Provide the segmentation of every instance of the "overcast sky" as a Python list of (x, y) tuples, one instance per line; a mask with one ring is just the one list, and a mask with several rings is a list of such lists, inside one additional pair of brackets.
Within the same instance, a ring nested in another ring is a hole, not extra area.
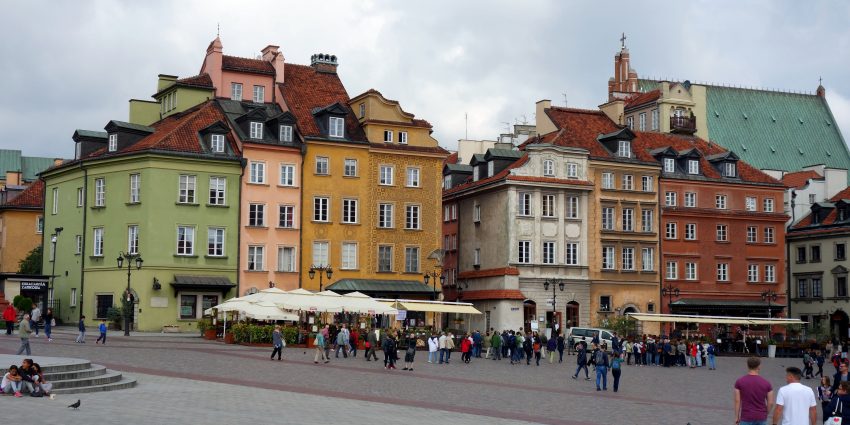
[(468, 137), (494, 139), (509, 122), (534, 121), (534, 102), (545, 97), (562, 106), (565, 92), (569, 106), (593, 108), (607, 100), (607, 84), (621, 32), (625, 32), (633, 66), (640, 76), (814, 92), (822, 75), (829, 104), (847, 139), (850, 131), (850, 2), (806, 1), (571, 2), (561, 1), (323, 1), (319, 2), (257, 1), (3, 1), (0, 5), (0, 108), (0, 148), (22, 149), (25, 155), (67, 157), (73, 156), (72, 132), (77, 128), (101, 130), (110, 119), (127, 120), (129, 98), (149, 99), (155, 91), (157, 74), (166, 73), (183, 77), (198, 74), (206, 49), (220, 23), (224, 54), (255, 57), (266, 44), (279, 44), (288, 62), (307, 64), (312, 53), (330, 53), (339, 56), (339, 72), (351, 97), (373, 87), (389, 98), (399, 100), (404, 109), (432, 122), (435, 136), (443, 146), (452, 149), (465, 134), (465, 117), (468, 113)]

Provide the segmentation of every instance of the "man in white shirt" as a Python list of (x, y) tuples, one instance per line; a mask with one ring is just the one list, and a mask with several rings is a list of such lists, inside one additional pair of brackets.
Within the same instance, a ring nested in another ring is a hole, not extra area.
[(802, 425), (807, 424), (812, 425), (816, 425), (817, 417), (817, 411), (816, 407), (817, 403), (814, 392), (811, 388), (800, 383), (802, 372), (798, 367), (788, 367), (786, 370), (786, 379), (787, 385), (780, 388), (776, 397), (776, 405), (773, 416), (773, 425)]

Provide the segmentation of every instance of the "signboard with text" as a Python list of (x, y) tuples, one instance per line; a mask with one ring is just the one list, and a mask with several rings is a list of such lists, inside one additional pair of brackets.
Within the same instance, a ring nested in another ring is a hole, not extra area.
[(20, 290), (39, 291), (43, 291), (47, 289), (47, 281), (20, 281)]

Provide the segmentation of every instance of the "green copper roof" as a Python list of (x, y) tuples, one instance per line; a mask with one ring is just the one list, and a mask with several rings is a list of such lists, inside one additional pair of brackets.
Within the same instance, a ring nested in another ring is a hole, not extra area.
[(5, 179), (7, 171), (21, 171), (23, 175), (22, 177), (24, 181), (34, 181), (38, 179), (37, 174), (45, 170), (53, 165), (54, 158), (32, 157), (22, 156), (20, 150), (16, 150), (0, 149), (0, 179)]
[(5, 179), (8, 171), (21, 171), (21, 151), (15, 150), (0, 149), (0, 179)]
[(638, 92), (648, 92), (659, 88), (659, 83), (657, 80), (647, 79), (638, 79)]
[(805, 166), (820, 164), (838, 168), (850, 169), (850, 154), (825, 99), (812, 95), (712, 86), (706, 86), (707, 100), (706, 110), (709, 139), (737, 153), (741, 159), (761, 169), (798, 170)]

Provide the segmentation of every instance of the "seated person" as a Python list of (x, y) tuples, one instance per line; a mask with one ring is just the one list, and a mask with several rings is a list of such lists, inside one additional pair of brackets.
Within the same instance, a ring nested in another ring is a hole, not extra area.
[(45, 374), (38, 363), (32, 363), (32, 377), (35, 388), (37, 392), (40, 391), (44, 396), (49, 396), (52, 388), (52, 383), (48, 382), (45, 377)]
[(10, 394), (14, 393), (14, 397), (21, 397), (21, 385), (22, 379), (18, 372), (18, 368), (16, 365), (12, 365), (2, 379), (2, 383), (0, 383), (0, 387), (4, 394)]
[(32, 370), (33, 360), (28, 358), (23, 360), (22, 365), (18, 369), (18, 373), (22, 379), (21, 386), (21, 390), (25, 390), (31, 394), (34, 390), (32, 374)]

